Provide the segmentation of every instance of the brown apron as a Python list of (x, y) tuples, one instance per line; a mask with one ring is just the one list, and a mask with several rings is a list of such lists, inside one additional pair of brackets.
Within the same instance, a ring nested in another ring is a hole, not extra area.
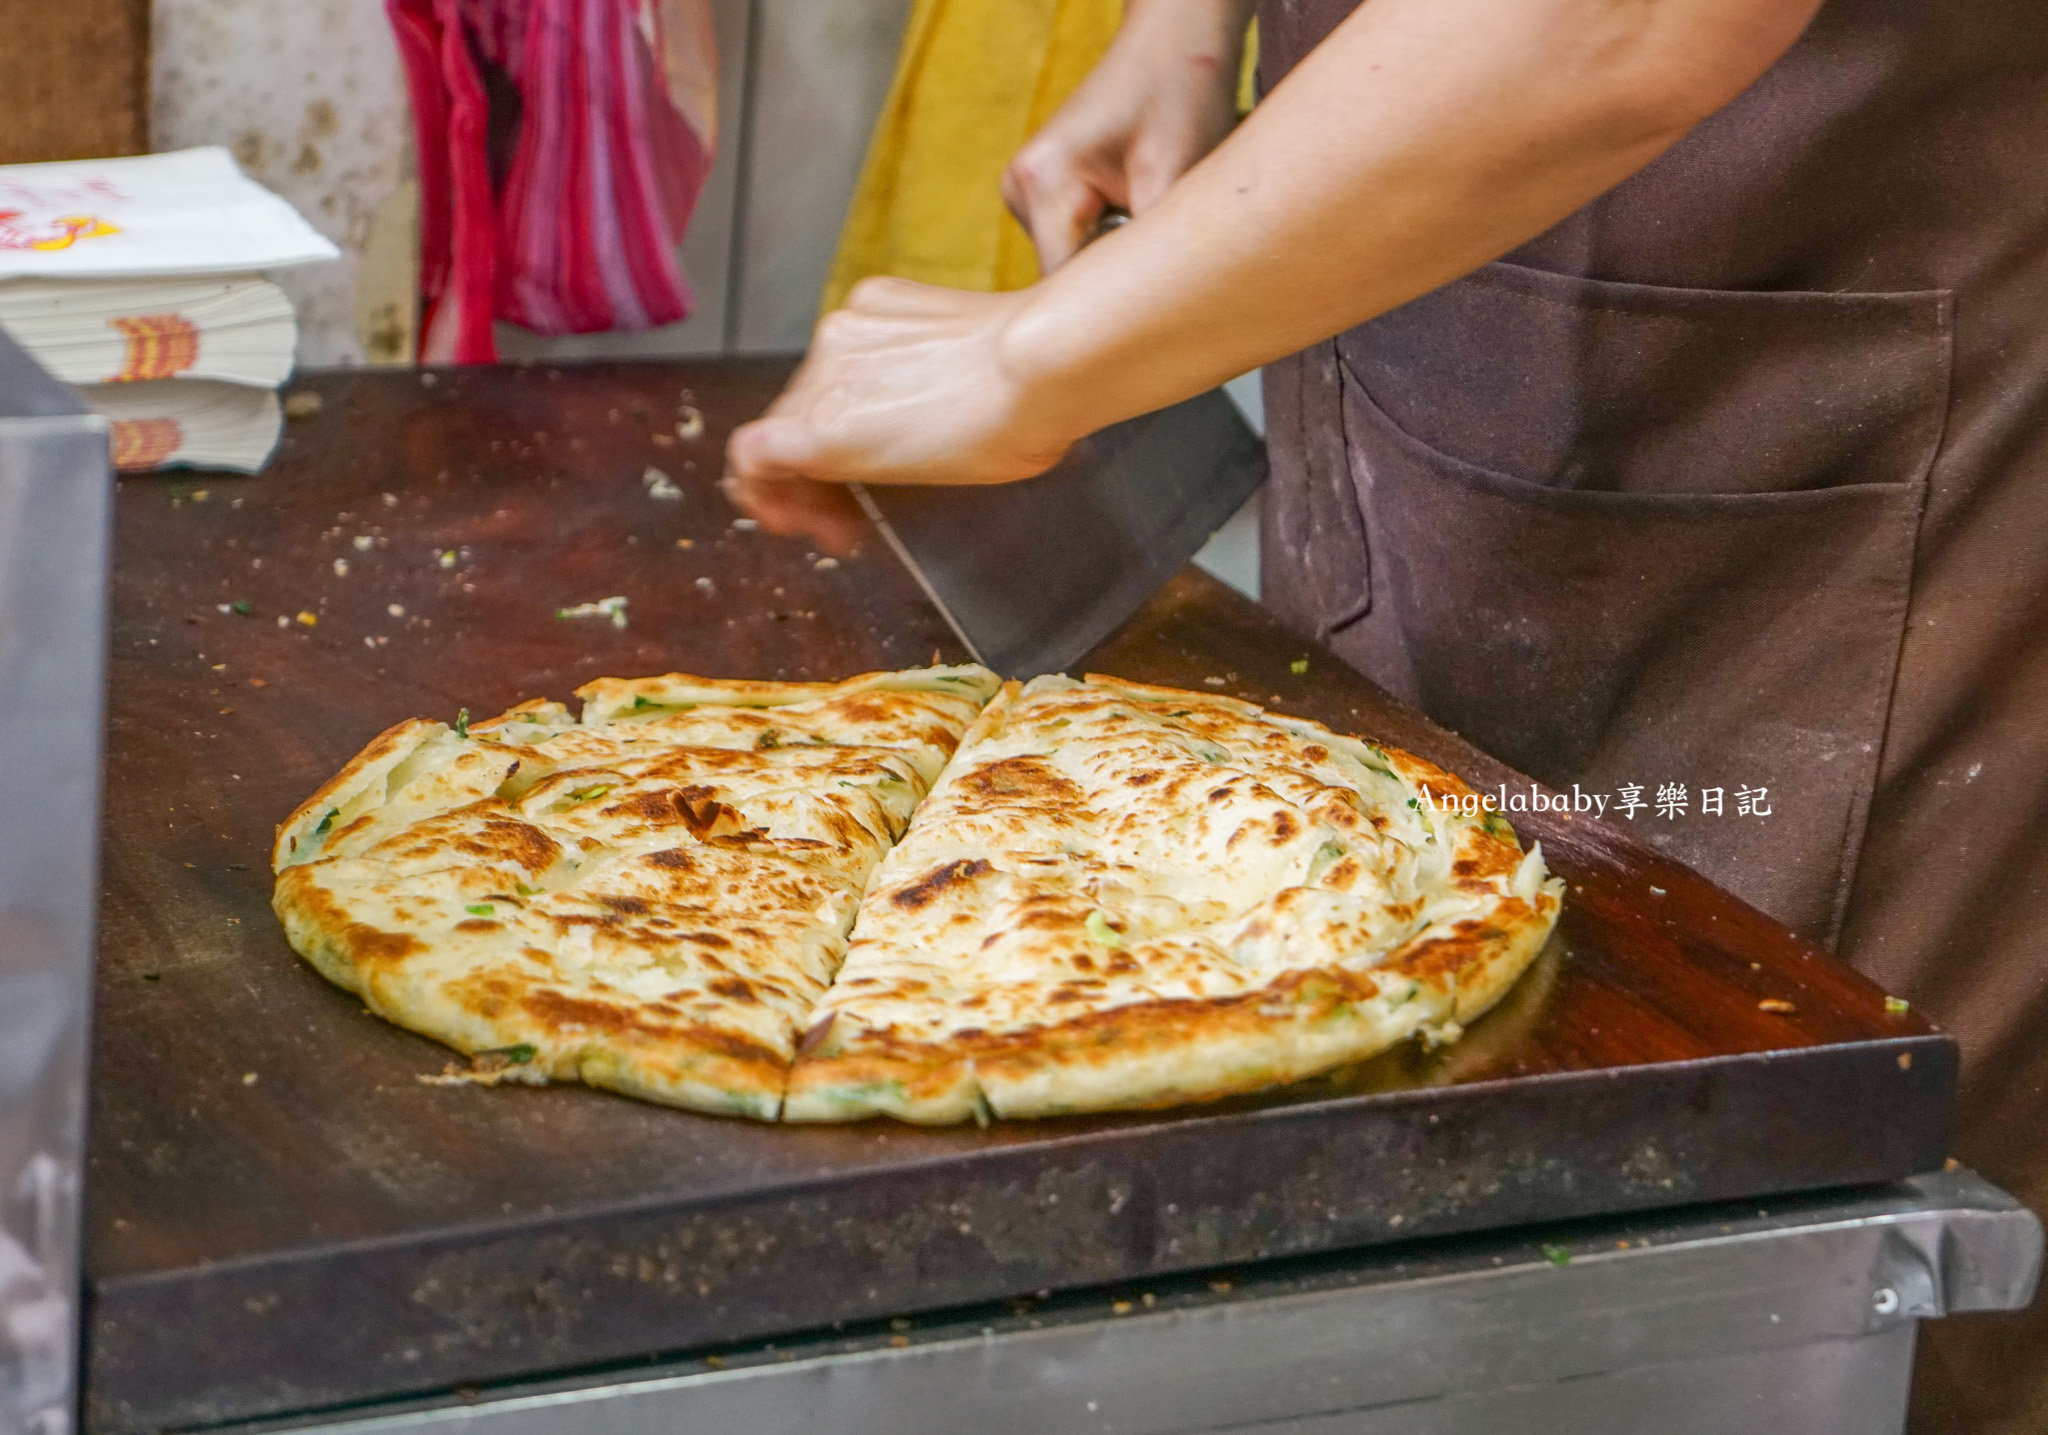
[[(1609, 796), (1608, 818), (1817, 938), (1957, 1032), (1966, 1050), (1956, 1152), (2037, 1207), (2048, 1208), (2048, 13), (2034, 0), (1829, 0), (1803, 39), (1750, 90), (1653, 165), (1501, 261), (1267, 370), (1268, 487), (1262, 569), (1267, 601), (1290, 622), (1463, 735), (1551, 783)], [(2048, 1317), (1937, 1321), (1920, 1371), (1916, 1430), (2048, 1431)], [(1260, 15), (1263, 79), (1272, 84), (1354, 7), (1351, 0), (1267, 0)], [(1616, 819), (1630, 788), (1644, 806)]]

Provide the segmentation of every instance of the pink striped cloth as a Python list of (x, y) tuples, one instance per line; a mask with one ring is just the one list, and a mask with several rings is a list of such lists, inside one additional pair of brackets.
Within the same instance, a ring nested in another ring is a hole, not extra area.
[(642, 329), (683, 319), (694, 301), (674, 255), (711, 165), (715, 135), (703, 77), (715, 75), (707, 15), (684, 0), (386, 0), (412, 97), (421, 201), (421, 283), (425, 304), (418, 357), (424, 362), (494, 362), (492, 320), (499, 317), (548, 334)]

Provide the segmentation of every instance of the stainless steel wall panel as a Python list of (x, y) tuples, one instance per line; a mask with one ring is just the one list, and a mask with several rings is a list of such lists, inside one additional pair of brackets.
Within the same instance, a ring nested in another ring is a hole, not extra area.
[(501, 354), (508, 360), (579, 360), (792, 352), (807, 347), (820, 294), (875, 123), (893, 75), (911, 0), (715, 0), (721, 70), (719, 154), (682, 249), (683, 266), (697, 295), (697, 308), (685, 322), (645, 332), (543, 337), (504, 323), (497, 327)]
[(817, 302), (877, 116), (886, 97), (910, 7), (909, 0), (757, 0), (756, 64), (750, 87), (748, 144), (734, 300), (737, 308), (729, 331), (733, 353), (791, 352), (806, 348), (815, 321)]
[(78, 1326), (78, 1226), (96, 871), (106, 557), (110, 483), (107, 425), (0, 334), (0, 1432), (60, 1435), (73, 1427)]

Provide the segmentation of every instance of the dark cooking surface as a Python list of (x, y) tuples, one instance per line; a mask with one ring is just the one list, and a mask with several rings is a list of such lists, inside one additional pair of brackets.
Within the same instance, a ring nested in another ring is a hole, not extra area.
[[(1888, 1178), (1940, 1162), (1954, 1047), (1858, 977), (1679, 867), (1583, 821), (1517, 817), (1571, 884), (1561, 936), (1506, 1003), (1445, 1052), (1404, 1051), (1287, 1093), (1179, 1113), (926, 1131), (880, 1122), (845, 1128), (778, 1128), (680, 1113), (576, 1088), (422, 1086), (451, 1054), (373, 1018), (291, 955), (267, 909), (271, 826), (378, 730), (408, 715), (482, 714), (598, 676), (665, 672), (816, 679), (959, 656), (953, 639), (879, 541), (832, 565), (806, 543), (739, 529), (714, 486), (725, 431), (775, 392), (783, 364), (717, 364), (318, 376), (297, 386), (324, 399), (263, 478), (126, 479), (117, 502), (104, 876), (89, 1197), (88, 1427), (121, 1432), (328, 1406), (1023, 1292), (1462, 1229)], [(1281, 631), (1256, 607), (1190, 570), (1100, 650), (1092, 665), (1140, 679), (1232, 692), (1424, 751), (1486, 786), (1508, 776)], [(554, 617), (560, 606), (626, 596), (630, 626)], [(700, 439), (674, 436), (685, 388), (708, 421)], [(682, 488), (680, 499), (650, 493), (650, 465)]]

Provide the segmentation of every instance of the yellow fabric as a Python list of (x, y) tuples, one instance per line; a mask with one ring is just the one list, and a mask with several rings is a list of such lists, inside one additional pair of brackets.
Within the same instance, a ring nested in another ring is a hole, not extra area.
[(1248, 27), (1239, 80), (1237, 107), (1240, 115), (1249, 114), (1257, 101), (1258, 93), (1257, 68), (1259, 47), (1257, 21), (1255, 17)]
[(1028, 235), (1007, 212), (999, 192), (1000, 175), (1013, 154), (1057, 109), (1106, 50), (1121, 17), (1121, 0), (916, 0), (888, 99), (877, 125), (823, 295), (821, 313), (837, 308), (858, 279), (877, 273), (981, 291), (1023, 288), (1040, 276)]

